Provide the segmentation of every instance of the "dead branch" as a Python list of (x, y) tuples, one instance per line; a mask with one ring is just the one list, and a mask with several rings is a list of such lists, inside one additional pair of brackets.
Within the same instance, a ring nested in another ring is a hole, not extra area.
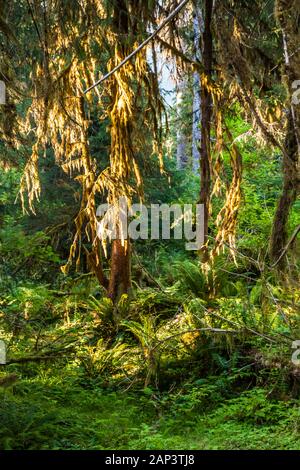
[(282, 259), (286, 254), (289, 248), (295, 240), (297, 236), (300, 231), (300, 224), (299, 224), (294, 231), (290, 239), (285, 247), (282, 252), (280, 256), (277, 260), (272, 266), (272, 268), (276, 267)]
[(122, 61), (112, 70), (91, 86), (83, 92), (86, 94), (93, 89), (102, 83), (106, 80), (126, 64), (130, 60), (134, 57), (146, 46), (156, 37), (159, 33), (185, 6), (190, 0), (183, 0), (174, 11), (170, 13), (170, 14), (158, 27), (148, 38), (144, 41), (129, 55)]

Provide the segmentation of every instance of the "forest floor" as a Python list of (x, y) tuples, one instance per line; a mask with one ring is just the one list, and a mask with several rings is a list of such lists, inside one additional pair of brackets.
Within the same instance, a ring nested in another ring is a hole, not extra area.
[(148, 388), (132, 391), (105, 389), (92, 382), (79, 383), (83, 380), (70, 373), (60, 382), (41, 367), (39, 377), (20, 380), (14, 387), (1, 391), (0, 418), (2, 424), (0, 433), (1, 449), (62, 449), (107, 450), (142, 449), (146, 450), (159, 449), (199, 450), (218, 449), (290, 449), (299, 450), (300, 402), (290, 400), (286, 402), (266, 399), (267, 390), (255, 387), (251, 390), (243, 392), (234, 399), (225, 400), (219, 397), (214, 404), (205, 411), (200, 399), (195, 396), (196, 384), (184, 395), (159, 394)]
[[(130, 304), (125, 302), (118, 305), (120, 312), (129, 319), (119, 322), (117, 332), (115, 326), (107, 320), (113, 307), (108, 299), (91, 296), (86, 300), (74, 300), (74, 296), (53, 298), (53, 293), (44, 286), (35, 288), (23, 288), (4, 299), (0, 325), (3, 325), (2, 336), (7, 346), (7, 364), (0, 368), (0, 449), (5, 450), (213, 450), (300, 450), (300, 393), (299, 370), (292, 360), (292, 338), (299, 338), (298, 319), (298, 294), (286, 290), (283, 294), (286, 301), (293, 295), (294, 309), (284, 306), (295, 325), (290, 331), (285, 324), (285, 316), (277, 313), (272, 303), (264, 305), (264, 311), (253, 299), (243, 303), (239, 297), (204, 300), (199, 297), (187, 298), (171, 291), (142, 290)], [(196, 269), (193, 278), (197, 289), (202, 282)], [(29, 319), (20, 319), (20, 313), (31, 308)], [(71, 310), (70, 318), (61, 314), (63, 308)], [(234, 324), (234, 337), (227, 324)], [(193, 273), (191, 263), (188, 270)]]

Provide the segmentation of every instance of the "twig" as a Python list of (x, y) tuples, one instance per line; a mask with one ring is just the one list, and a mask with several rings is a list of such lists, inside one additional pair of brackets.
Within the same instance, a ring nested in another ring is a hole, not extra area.
[(143, 42), (129, 55), (122, 61), (112, 70), (91, 86), (83, 92), (86, 94), (93, 89), (102, 83), (106, 80), (121, 68), (139, 52), (154, 39), (161, 30), (179, 13), (190, 0), (183, 0), (178, 6), (158, 27), (147, 39)]
[(179, 58), (185, 63), (189, 64), (191, 66), (196, 70), (199, 72), (203, 72), (203, 66), (199, 63), (189, 57), (183, 52), (179, 50), (175, 47), (164, 40), (160, 37), (156, 38), (164, 48), (170, 50), (173, 54)]
[(158, 287), (161, 292), (165, 292), (164, 291), (162, 287), (159, 283), (151, 274), (143, 265), (141, 262), (139, 257), (136, 251), (137, 250), (132, 249), (133, 252), (140, 267), (154, 284)]
[(268, 284), (270, 283), (266, 283), (266, 286), (271, 297), (277, 308), (277, 309), (283, 318), (286, 324), (287, 324), (290, 326), (291, 326), (290, 323), (281, 306), (278, 302), (274, 295), (273, 296), (272, 287)]
[[(249, 262), (249, 259), (252, 263), (258, 267), (259, 271), (261, 271), (261, 267), (258, 261), (253, 258), (249, 256), (244, 254), (238, 250), (234, 247), (231, 247), (227, 242), (223, 242), (224, 245), (228, 247), (228, 248), (232, 250), (240, 256), (248, 260)], [(209, 236), (207, 237), (213, 241), (215, 241), (215, 239), (213, 236)]]
[[(213, 316), (226, 322), (230, 324), (240, 328), (241, 327), (247, 331), (248, 331), (255, 335), (263, 338), (272, 343), (276, 343), (276, 341), (268, 336), (260, 333), (247, 326), (244, 324), (241, 325), (218, 314), (214, 312), (210, 312), (205, 306), (200, 304), (201, 306), (204, 310), (206, 315)], [(196, 318), (199, 318), (196, 316), (195, 314)]]
[(205, 328), (191, 329), (180, 332), (170, 336), (162, 340), (159, 340), (155, 346), (150, 350), (153, 351), (161, 344), (175, 337), (183, 335), (187, 333), (199, 332), (203, 332), (205, 331), (215, 333), (223, 333), (225, 334), (232, 333), (236, 334), (240, 332), (236, 330), (227, 330), (218, 328), (214, 328), (208, 327), (209, 328)]
[(43, 45), (43, 43), (41, 35), (36, 21), (32, 7), (29, 0), (26, 0), (32, 20), (33, 20), (34, 26), (36, 30), (39, 41), (42, 48), (44, 48)]
[(56, 353), (58, 354), (47, 355), (33, 356), (22, 357), (18, 358), (13, 358), (2, 365), (8, 365), (18, 363), (22, 363), (40, 361), (46, 360), (50, 360), (60, 357), (58, 358), (66, 357), (66, 355), (60, 354)]
[[(12, 358), (5, 363), (0, 365), (6, 366), (11, 364), (20, 363), (34, 362), (36, 361), (51, 360), (57, 358), (67, 357), (67, 353), (74, 352), (74, 346), (73, 346), (69, 348), (68, 346), (76, 341), (72, 341), (65, 347), (61, 349), (57, 349), (53, 351), (48, 351), (43, 354), (37, 355), (30, 355), (22, 357), (16, 358)], [(44, 348), (40, 348), (39, 351), (40, 351)]]
[(292, 235), (292, 236), (283, 250), (280, 256), (275, 263), (271, 266), (272, 268), (276, 267), (285, 255), (287, 252), (290, 246), (295, 240), (297, 236), (300, 231), (300, 224), (299, 224), (294, 231)]
[(241, 273), (238, 273), (224, 269), (225, 268), (217, 268), (221, 271), (237, 277), (241, 277), (250, 281), (255, 282), (258, 280), (256, 279)]

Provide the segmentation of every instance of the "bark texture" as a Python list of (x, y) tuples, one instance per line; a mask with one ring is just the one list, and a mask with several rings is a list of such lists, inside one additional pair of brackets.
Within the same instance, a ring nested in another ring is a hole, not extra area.
[(210, 141), (211, 133), (212, 107), (212, 96), (209, 87), (209, 83), (212, 75), (213, 57), (213, 39), (211, 27), (213, 8), (213, 0), (205, 0), (205, 18), (203, 40), (203, 60), (204, 72), (201, 78), (201, 139), (200, 174), (201, 178), (200, 197), (200, 204), (204, 204), (204, 234), (205, 244), (202, 250), (203, 254), (203, 262), (206, 262), (208, 258), (208, 251), (207, 247), (208, 237), (208, 224), (210, 209), (211, 175), (211, 145)]
[(300, 103), (294, 100), (295, 88), (295, 82), (300, 78), (300, 58), (298, 48), (299, 48), (300, 26), (300, 5), (299, 0), (277, 0), (276, 7), (276, 14), (278, 22), (282, 32), (284, 49), (285, 61), (284, 79), (288, 92), (288, 123), (285, 142), (283, 160), (283, 187), (275, 215), (271, 240), (270, 252), (272, 261), (277, 264), (280, 270), (284, 270), (286, 263), (286, 256), (281, 257), (287, 242), (288, 236), (288, 232), (287, 227), (290, 211), (300, 192)]
[[(199, 174), (200, 162), (200, 153), (201, 131), (201, 80), (199, 72), (195, 71), (193, 75), (193, 121), (192, 144), (192, 159), (193, 171), (195, 174)], [(194, 6), (194, 17), (193, 21), (194, 29), (194, 60), (199, 63), (202, 61), (201, 44), (201, 36), (203, 32), (203, 23), (202, 12), (198, 1), (196, 0)]]

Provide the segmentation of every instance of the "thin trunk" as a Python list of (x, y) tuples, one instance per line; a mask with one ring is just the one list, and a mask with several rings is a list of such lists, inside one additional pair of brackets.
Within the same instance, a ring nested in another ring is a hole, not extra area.
[(200, 157), (199, 144), (201, 140), (201, 129), (200, 125), (201, 121), (201, 98), (200, 91), (201, 83), (199, 75), (196, 71), (193, 78), (193, 120), (192, 143), (192, 153), (193, 167), (193, 171), (197, 176), (199, 173), (200, 161)]
[(109, 282), (104, 273), (102, 263), (100, 258), (100, 263), (97, 259), (96, 253), (96, 249), (97, 249), (100, 254), (100, 249), (98, 241), (97, 243), (97, 248), (95, 248), (92, 252), (89, 252), (86, 248), (87, 265), (90, 270), (93, 271), (98, 280), (100, 285), (107, 289), (108, 287)]
[(278, 21), (282, 31), (283, 39), (285, 62), (285, 75), (288, 87), (288, 93), (290, 102), (289, 109), (288, 124), (285, 143), (285, 151), (283, 157), (283, 187), (282, 194), (279, 200), (274, 220), (271, 240), (270, 253), (272, 261), (278, 265), (279, 269), (284, 270), (286, 264), (286, 260), (285, 256), (281, 256), (286, 245), (288, 237), (288, 232), (287, 228), (290, 211), (300, 192), (300, 139), (299, 135), (300, 123), (300, 107), (294, 104), (292, 99), (294, 90), (293, 85), (299, 77), (300, 71), (300, 63), (299, 54), (293, 53), (299, 45), (299, 39), (300, 31), (299, 22), (300, 6), (298, 0), (277, 0), (276, 10)]
[[(284, 177), (282, 193), (278, 202), (273, 224), (270, 252), (272, 261), (276, 263), (279, 259), (286, 245), (288, 237), (288, 223), (290, 211), (299, 193), (299, 159), (296, 139), (294, 129), (293, 120), (290, 113), (285, 144), (286, 156), (283, 157), (283, 169)], [(286, 258), (282, 257), (277, 265), (279, 269), (284, 270), (286, 263)]]
[(186, 168), (188, 162), (187, 151), (187, 138), (184, 132), (183, 127), (180, 127), (179, 122), (182, 122), (182, 109), (183, 99), (184, 93), (186, 89), (186, 81), (184, 77), (179, 77), (177, 85), (176, 102), (177, 114), (178, 127), (177, 134), (177, 169), (180, 170)]
[(202, 250), (203, 256), (203, 262), (206, 262), (208, 258), (208, 249), (207, 245), (208, 239), (208, 225), (210, 209), (211, 173), (211, 147), (210, 143), (211, 131), (212, 107), (212, 96), (208, 86), (207, 86), (212, 76), (213, 54), (213, 38), (211, 28), (213, 5), (213, 0), (205, 0), (205, 24), (203, 38), (203, 60), (204, 72), (202, 76), (201, 91), (201, 144), (200, 173), (201, 177), (200, 200), (200, 204), (204, 204), (204, 234), (205, 244)]
[[(200, 76), (198, 71), (195, 71), (193, 75), (193, 121), (192, 144), (192, 152), (193, 172), (198, 175), (200, 166), (200, 153), (201, 131), (201, 81)], [(198, 1), (195, 1), (194, 10), (194, 18), (193, 22), (194, 28), (194, 60), (200, 63), (202, 59), (201, 47), (201, 36), (203, 33), (203, 24), (202, 13)]]

